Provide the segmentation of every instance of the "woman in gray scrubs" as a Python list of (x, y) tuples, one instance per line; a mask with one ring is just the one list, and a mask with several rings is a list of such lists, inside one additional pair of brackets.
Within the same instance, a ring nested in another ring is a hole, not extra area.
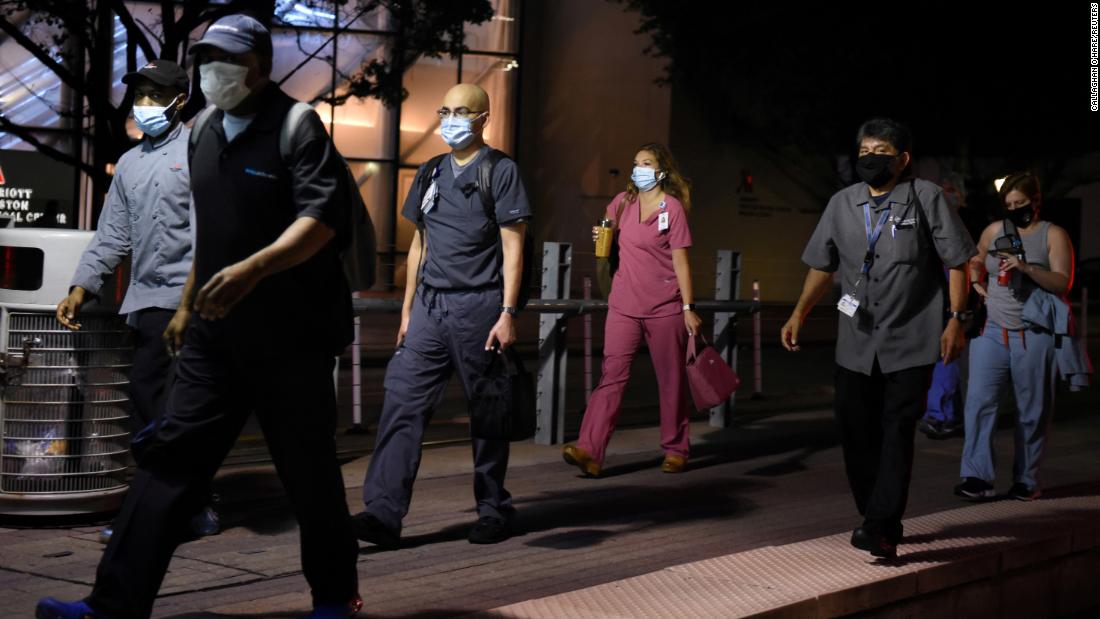
[(1002, 386), (1011, 379), (1018, 409), (1015, 437), (1014, 483), (1007, 494), (1019, 500), (1032, 500), (1041, 495), (1037, 475), (1053, 410), (1054, 390), (1058, 367), (1054, 333), (1025, 320), (1025, 306), (1033, 296), (1050, 295), (1049, 307), (1059, 306), (1068, 313), (1067, 294), (1073, 278), (1073, 247), (1065, 230), (1040, 218), (1041, 195), (1038, 178), (1026, 172), (1007, 176), (999, 190), (1006, 217), (985, 227), (978, 244), (978, 255), (970, 260), (970, 276), (976, 291), (984, 297), (989, 316), (981, 335), (970, 344), (970, 376), (965, 408), (965, 440), (961, 466), (962, 483), (955, 487), (955, 494), (970, 499), (993, 498), (995, 471), (993, 436)]

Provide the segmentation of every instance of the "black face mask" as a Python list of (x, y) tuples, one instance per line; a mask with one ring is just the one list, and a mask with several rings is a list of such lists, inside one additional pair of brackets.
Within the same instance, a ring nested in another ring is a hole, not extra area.
[(879, 154), (867, 154), (862, 156), (857, 160), (856, 169), (858, 175), (863, 181), (873, 188), (881, 187), (887, 184), (893, 176), (891, 166), (897, 159), (897, 155)]
[(1006, 218), (1010, 220), (1017, 228), (1025, 228), (1033, 221), (1035, 214), (1035, 208), (1033, 204), (1029, 204), (1018, 208), (1010, 210), (1006, 210)]

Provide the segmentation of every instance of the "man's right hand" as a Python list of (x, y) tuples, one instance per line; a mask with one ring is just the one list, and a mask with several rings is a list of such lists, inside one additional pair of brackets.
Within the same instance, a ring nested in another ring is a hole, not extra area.
[(79, 286), (74, 286), (67, 297), (66, 297), (57, 305), (56, 316), (57, 320), (65, 327), (75, 331), (81, 328), (80, 322), (76, 322), (76, 317), (78, 316), (85, 299), (85, 290)]
[(185, 333), (187, 329), (192, 315), (191, 311), (181, 304), (167, 326), (162, 336), (170, 356), (177, 356), (181, 350)]
[(407, 333), (410, 315), (409, 312), (402, 311), (401, 321), (396, 341), (395, 348), (400, 347), (405, 339)]
[(796, 351), (800, 350), (798, 343), (798, 335), (803, 321), (796, 315), (792, 315), (788, 321), (781, 329), (781, 343), (786, 350), (791, 351)]

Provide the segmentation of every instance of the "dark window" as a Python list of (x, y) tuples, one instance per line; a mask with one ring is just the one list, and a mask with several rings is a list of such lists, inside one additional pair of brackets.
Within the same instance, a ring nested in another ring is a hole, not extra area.
[(38, 248), (10, 246), (0, 246), (0, 288), (11, 290), (33, 291), (41, 288), (43, 280), (44, 264), (44, 252)]

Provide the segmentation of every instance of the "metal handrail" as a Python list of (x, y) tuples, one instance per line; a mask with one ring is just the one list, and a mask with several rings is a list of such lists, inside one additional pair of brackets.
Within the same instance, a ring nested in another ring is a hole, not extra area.
[[(608, 301), (596, 299), (589, 300), (579, 299), (531, 299), (525, 308), (524, 312), (563, 314), (578, 316), (588, 313), (606, 312), (608, 308)], [(750, 314), (760, 312), (761, 302), (748, 300), (708, 300), (697, 300), (695, 304), (699, 311), (712, 311)], [(402, 308), (402, 299), (354, 298), (352, 301), (355, 314), (360, 315), (371, 313), (399, 313)]]

